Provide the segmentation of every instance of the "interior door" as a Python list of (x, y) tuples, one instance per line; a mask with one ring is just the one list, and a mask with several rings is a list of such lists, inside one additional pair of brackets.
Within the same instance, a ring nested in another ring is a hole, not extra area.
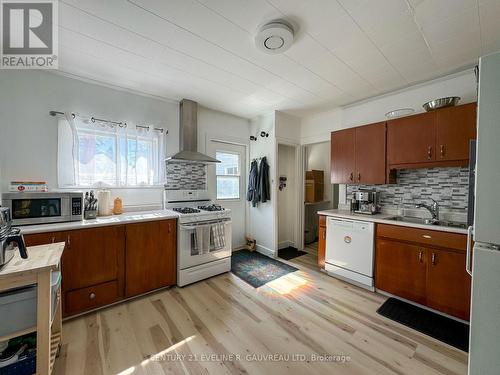
[(212, 140), (207, 143), (207, 154), (222, 161), (219, 164), (208, 166), (208, 189), (210, 197), (218, 204), (228, 209), (231, 209), (232, 229), (232, 249), (242, 246), (246, 243), (246, 199), (247, 175), (246, 146), (244, 145)]
[(387, 157), (389, 165), (430, 162), (436, 160), (436, 152), (435, 148), (436, 140), (436, 112), (430, 112), (391, 120), (387, 122)]
[(421, 247), (400, 242), (381, 239), (377, 239), (376, 243), (375, 280), (376, 288), (421, 304), (425, 304), (426, 298), (426, 253), (425, 249)]
[(465, 320), (469, 320), (470, 308), (471, 284), (471, 278), (465, 270), (466, 254), (463, 252), (458, 252), (432, 249), (428, 249), (428, 275), (427, 302), (428, 306), (435, 309), (458, 317)]
[(357, 183), (368, 184), (385, 184), (386, 180), (386, 127), (385, 122), (379, 123), (356, 128), (355, 141), (355, 147), (356, 173), (354, 177)]
[(354, 183), (355, 163), (355, 128), (332, 132), (331, 135), (331, 183)]
[(476, 138), (476, 103), (472, 103), (455, 107), (444, 108), (437, 111), (437, 160), (464, 160), (469, 158), (469, 146), (470, 140)]

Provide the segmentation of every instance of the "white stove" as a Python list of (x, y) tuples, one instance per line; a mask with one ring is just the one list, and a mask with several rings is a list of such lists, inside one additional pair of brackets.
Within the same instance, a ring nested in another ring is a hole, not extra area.
[(175, 211), (179, 215), (178, 224), (177, 249), (177, 285), (182, 286), (222, 273), (230, 271), (231, 267), (231, 211), (215, 204), (210, 201), (207, 191), (177, 190), (166, 190), (164, 196), (164, 208)]

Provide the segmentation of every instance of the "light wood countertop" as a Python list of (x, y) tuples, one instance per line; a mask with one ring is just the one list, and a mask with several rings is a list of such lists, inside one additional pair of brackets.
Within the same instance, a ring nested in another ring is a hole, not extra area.
[(54, 269), (58, 268), (65, 245), (64, 241), (59, 243), (56, 243), (31, 247), (27, 247), (28, 259), (22, 259), (18, 251), (17, 251), (12, 259), (0, 269), (0, 280), (3, 280), (7, 278), (31, 273), (34, 274), (50, 269)]

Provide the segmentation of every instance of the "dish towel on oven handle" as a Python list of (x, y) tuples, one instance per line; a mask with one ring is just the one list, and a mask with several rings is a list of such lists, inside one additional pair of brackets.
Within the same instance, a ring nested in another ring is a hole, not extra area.
[(219, 250), (225, 247), (225, 232), (224, 223), (216, 223), (211, 226), (211, 236), (213, 240), (214, 250)]

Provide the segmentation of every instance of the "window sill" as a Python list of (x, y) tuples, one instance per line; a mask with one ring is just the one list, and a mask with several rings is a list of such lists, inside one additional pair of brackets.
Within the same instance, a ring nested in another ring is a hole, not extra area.
[(159, 185), (136, 186), (81, 186), (65, 187), (61, 187), (57, 190), (155, 190), (164, 189), (164, 185), (163, 184)]

